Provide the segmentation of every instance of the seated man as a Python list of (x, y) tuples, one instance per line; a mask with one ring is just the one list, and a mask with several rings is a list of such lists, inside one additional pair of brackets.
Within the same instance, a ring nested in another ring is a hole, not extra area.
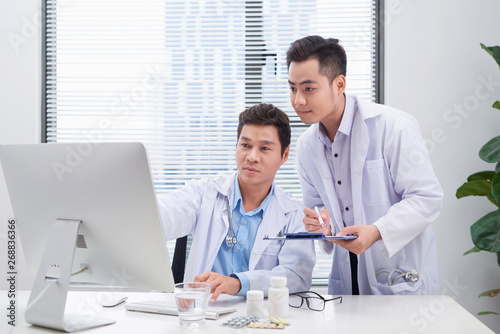
[(310, 287), (313, 267), (315, 263), (314, 241), (286, 242), (275, 240), (263, 240), (265, 235), (276, 236), (288, 232), (305, 231), (303, 223), (303, 206), (289, 194), (274, 184), (274, 177), (281, 165), (287, 161), (290, 147), (291, 133), (288, 116), (284, 112), (270, 104), (258, 104), (243, 111), (239, 116), (236, 155), (237, 172), (231, 175), (208, 178), (188, 182), (182, 189), (158, 196), (160, 214), (176, 224), (164, 224), (164, 231), (167, 239), (175, 239), (187, 235), (192, 235), (193, 239), (186, 267), (185, 281), (200, 281), (212, 284), (212, 301), (216, 300), (221, 293), (244, 296), (249, 289), (263, 290), (266, 294), (270, 284), (270, 276), (286, 276), (290, 292), (306, 291)]

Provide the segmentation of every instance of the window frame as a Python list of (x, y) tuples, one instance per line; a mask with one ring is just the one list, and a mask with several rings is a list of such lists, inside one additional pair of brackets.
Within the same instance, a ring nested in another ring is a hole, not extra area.
[[(384, 1), (380, 1), (374, 0), (375, 19), (374, 26), (375, 33), (374, 68), (374, 100), (378, 103), (384, 103), (384, 74), (385, 70), (384, 66), (385, 58), (384, 54), (385, 40)], [(41, 33), (41, 112), (40, 117), (41, 123), (41, 143), (48, 143), (48, 137), (47, 128), (48, 124), (47, 115), (48, 98), (47, 91), (50, 85), (55, 85), (55, 83), (47, 83), (48, 74), (56, 69), (48, 67), (48, 63), (54, 55), (48, 54), (47, 50), (48, 32), (47, 28), (48, 24), (47, 11), (48, 7), (47, 0), (42, 0), (41, 3), (42, 14), (41, 18), (42, 22)], [(276, 54), (267, 51), (263, 45), (262, 54), (258, 55), (265, 62), (267, 57), (277, 57)], [(252, 8), (251, 11), (255, 16), (253, 6), (257, 3), (263, 4), (263, 0), (249, 0), (245, 2), (248, 8)], [(328, 277), (316, 279), (312, 285), (319, 286), (325, 286), (328, 282)], [(251, 93), (250, 89), (262, 91), (262, 86), (256, 88), (246, 88), (250, 85), (246, 82), (245, 83), (245, 97)], [(254, 75), (250, 73), (254, 70), (250, 66), (245, 68), (245, 81), (248, 74)], [(251, 56), (247, 55), (245, 51), (245, 59), (251, 58), (255, 61), (255, 53)], [(245, 98), (246, 104), (255, 104), (247, 101), (252, 99)], [(245, 48), (251, 45), (245, 40)], [(255, 17), (253, 17), (252, 24), (255, 24)], [(260, 92), (256, 94), (260, 97)], [(250, 24), (246, 22), (247, 27)]]

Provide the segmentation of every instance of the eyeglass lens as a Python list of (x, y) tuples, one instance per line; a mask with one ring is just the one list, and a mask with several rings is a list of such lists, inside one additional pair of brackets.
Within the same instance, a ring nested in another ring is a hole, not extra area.
[(325, 301), (317, 296), (312, 294), (302, 294), (298, 295), (290, 295), (289, 301), (289, 305), (292, 307), (298, 308), (302, 306), (305, 302), (308, 308), (312, 310), (318, 311), (322, 311), (324, 309)]

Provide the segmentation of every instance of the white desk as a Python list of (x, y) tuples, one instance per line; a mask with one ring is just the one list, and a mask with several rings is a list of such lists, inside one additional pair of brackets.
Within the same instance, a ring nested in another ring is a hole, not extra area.
[[(113, 308), (101, 308), (99, 301), (108, 297), (110, 292), (93, 292), (71, 291), (68, 300), (67, 310), (77, 311), (81, 315), (108, 317), (116, 320), (115, 324), (79, 332), (96, 334), (105, 333), (140, 333), (199, 334), (206, 333), (223, 334), (227, 333), (234, 334), (248, 333), (257, 334), (285, 333), (385, 333), (474, 333), (494, 333), (451, 298), (446, 296), (343, 296), (342, 305), (336, 301), (328, 302), (324, 312), (311, 311), (306, 308), (300, 309), (290, 308), (290, 326), (284, 330), (268, 330), (244, 328), (240, 329), (233, 329), (220, 326), (224, 321), (237, 315), (245, 315), (246, 307), (243, 298), (223, 296), (216, 303), (235, 304), (238, 311), (215, 320), (206, 320), (206, 324), (198, 329), (181, 328), (178, 324), (178, 317), (126, 311), (123, 304)], [(13, 333), (62, 333), (26, 324), (24, 318), (24, 309), (30, 292), (20, 291), (18, 295), (17, 302), (16, 326)], [(173, 294), (114, 292), (112, 293), (127, 295), (130, 301), (173, 298)], [(13, 327), (8, 325), (3, 311), (0, 333), (8, 333)], [(0, 305), (4, 311), (8, 301), (6, 291), (0, 291)], [(264, 304), (267, 308), (267, 299)]]

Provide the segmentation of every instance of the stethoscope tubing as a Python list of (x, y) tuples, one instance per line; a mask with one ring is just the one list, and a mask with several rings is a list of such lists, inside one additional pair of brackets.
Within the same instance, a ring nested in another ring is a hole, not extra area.
[[(379, 270), (376, 275), (377, 277), (382, 273), (387, 273), (388, 275), (388, 286), (391, 286), (395, 284), (397, 280), (401, 279), (401, 278), (405, 281), (410, 283), (414, 283), (418, 282), (420, 276), (417, 270), (413, 269), (407, 272), (404, 272), (398, 269), (396, 269), (392, 271), (386, 270)], [(400, 274), (394, 277), (393, 276), (394, 274)]]
[(231, 215), (231, 211), (230, 209), (228, 197), (225, 198), (226, 202), (227, 214), (228, 218), (229, 228), (229, 232), (226, 236), (225, 241), (227, 246), (230, 247), (234, 247), (234, 246), (237, 242), (237, 237), (234, 235), (233, 230)]

